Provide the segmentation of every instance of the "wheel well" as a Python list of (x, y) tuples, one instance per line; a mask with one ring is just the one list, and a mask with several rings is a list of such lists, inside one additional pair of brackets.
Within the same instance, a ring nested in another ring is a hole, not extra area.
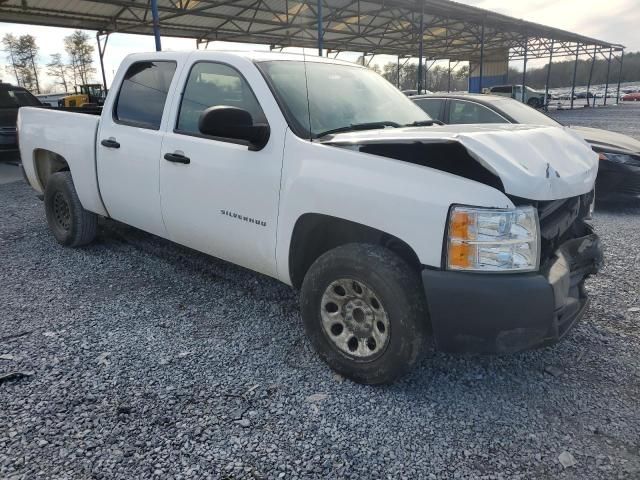
[(34, 160), (35, 170), (39, 181), (44, 191), (46, 187), (48, 180), (52, 174), (62, 171), (69, 171), (70, 169), (66, 160), (61, 156), (48, 150), (38, 149), (34, 151)]
[(294, 228), (289, 253), (289, 272), (292, 283), (295, 288), (299, 288), (309, 268), (317, 258), (326, 252), (341, 245), (352, 243), (365, 243), (381, 245), (389, 249), (401, 257), (413, 268), (419, 271), (421, 267), (417, 254), (407, 243), (396, 237), (380, 230), (354, 222), (326, 215), (309, 213), (303, 215), (298, 219)]

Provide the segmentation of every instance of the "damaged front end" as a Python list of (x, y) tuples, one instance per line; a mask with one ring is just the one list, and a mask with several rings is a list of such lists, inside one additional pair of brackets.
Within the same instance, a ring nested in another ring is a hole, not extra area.
[[(591, 192), (574, 198), (548, 202), (533, 202), (538, 209), (541, 237), (541, 261), (539, 271), (525, 274), (477, 274), (425, 269), (422, 274), (435, 340), (439, 349), (452, 352), (510, 353), (553, 344), (563, 338), (583, 315), (588, 304), (584, 284), (587, 277), (596, 273), (602, 265), (603, 257), (600, 240), (586, 221), (593, 196)], [(513, 199), (515, 203), (521, 203), (522, 199)]]
[[(476, 125), (435, 127), (424, 129), (386, 129), (337, 135), (326, 139), (322, 143), (431, 168), (487, 185), (503, 193), (513, 207), (511, 211), (528, 219), (532, 206), (537, 230), (534, 238), (524, 224), (520, 225), (524, 236), (502, 237), (502, 233), (479, 234), (478, 223), (469, 231), (467, 224), (483, 219), (484, 232), (502, 232), (493, 222), (501, 215), (509, 219), (510, 210), (496, 205), (467, 204), (450, 206), (440, 269), (434, 265), (423, 267), (422, 276), (434, 338), (439, 350), (456, 352), (511, 353), (552, 344), (563, 338), (583, 315), (588, 303), (584, 285), (588, 276), (597, 272), (602, 263), (602, 251), (599, 239), (588, 222), (594, 198), (593, 190), (598, 166), (597, 156), (584, 141), (556, 127)], [(516, 244), (522, 246), (520, 258), (530, 259), (522, 264), (516, 262)], [(539, 252), (532, 249), (533, 239), (539, 240)]]

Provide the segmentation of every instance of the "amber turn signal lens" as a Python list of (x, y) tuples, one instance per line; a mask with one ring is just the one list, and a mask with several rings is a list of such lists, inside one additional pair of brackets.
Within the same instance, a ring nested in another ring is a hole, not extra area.
[(469, 239), (470, 227), (473, 221), (471, 214), (467, 212), (463, 211), (457, 211), (453, 210), (450, 222), (450, 227), (449, 234), (450, 238), (463, 239)]
[(473, 265), (474, 259), (474, 246), (466, 243), (452, 241), (449, 246), (448, 257), (449, 263), (449, 267), (460, 268), (469, 268)]

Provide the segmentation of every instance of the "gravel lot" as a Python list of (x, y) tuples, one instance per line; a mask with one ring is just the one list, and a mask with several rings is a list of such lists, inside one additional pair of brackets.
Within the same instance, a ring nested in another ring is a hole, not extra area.
[(549, 115), (562, 123), (569, 125), (579, 125), (591, 127), (607, 129), (628, 135), (640, 140), (640, 102), (623, 102), (617, 106), (610, 106), (599, 108), (576, 108), (573, 110), (550, 110)]
[[(612, 204), (596, 214), (595, 223), (605, 245), (607, 265), (588, 285), (593, 304), (583, 321), (564, 342), (552, 348), (510, 356), (455, 356), (432, 352), (410, 376), (389, 387), (365, 387), (340, 379), (317, 359), (303, 333), (297, 306), (297, 293), (273, 280), (110, 221), (103, 222), (98, 243), (76, 251), (58, 246), (47, 231), (42, 204), (23, 182), (0, 185), (0, 373), (23, 371), (29, 376), (0, 383), (0, 478), (125, 478), (406, 478), (603, 479), (640, 477), (640, 288), (640, 203)], [(564, 468), (559, 459), (573, 457), (575, 465)]]

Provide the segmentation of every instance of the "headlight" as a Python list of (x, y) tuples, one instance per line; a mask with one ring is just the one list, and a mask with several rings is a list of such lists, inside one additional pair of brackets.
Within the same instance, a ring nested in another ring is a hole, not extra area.
[(530, 206), (507, 209), (498, 209), (457, 206), (451, 209), (449, 215), (446, 260), (447, 268), (452, 270), (492, 272), (516, 271), (521, 272), (538, 270), (539, 265), (539, 252), (540, 248), (539, 225), (536, 209)]
[(607, 152), (599, 152), (599, 156), (600, 160), (608, 160), (615, 163), (632, 165), (636, 166), (640, 166), (640, 156), (638, 155), (625, 154), (621, 153)]

